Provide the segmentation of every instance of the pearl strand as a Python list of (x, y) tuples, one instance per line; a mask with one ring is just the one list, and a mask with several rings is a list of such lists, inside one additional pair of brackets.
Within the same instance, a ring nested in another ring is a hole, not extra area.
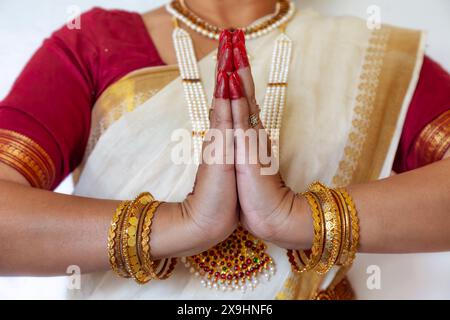
[(203, 140), (204, 136), (210, 125), (209, 122), (208, 107), (206, 97), (203, 86), (201, 82), (200, 75), (193, 46), (192, 39), (186, 31), (176, 26), (173, 32), (173, 40), (181, 76), (182, 80), (185, 98), (188, 105), (188, 110), (191, 122), (192, 128), (194, 156), (194, 163), (200, 163)]
[(261, 118), (273, 144), (273, 148), (275, 155), (278, 155), (278, 149), (279, 135), (282, 121), (282, 117), (286, 100), (286, 89), (289, 72), (289, 68), (292, 52), (292, 41), (284, 32), (277, 38), (275, 47), (273, 52), (269, 77), (269, 83), (267, 88), (263, 106), (261, 113)]
[[(289, 1), (289, 8), (286, 14), (277, 20), (272, 22), (273, 23), (268, 24), (269, 21), (274, 20), (279, 13), (279, 4), (277, 4), (277, 10), (272, 14), (251, 25), (249, 28), (243, 28), (245, 35), (246, 40), (254, 39), (262, 36), (267, 34), (285, 24), (292, 18), (295, 12), (295, 4), (291, 1)], [(218, 40), (220, 36), (220, 32), (215, 32), (209, 31), (198, 24), (194, 23), (186, 16), (175, 8), (171, 2), (166, 5), (166, 10), (173, 16), (184, 23), (187, 27), (196, 32), (202, 35), (211, 39)], [(257, 29), (257, 31), (251, 32), (247, 32), (245, 31), (251, 27)]]
[[(207, 101), (193, 47), (192, 40), (188, 33), (176, 25), (173, 34), (173, 40), (181, 76), (193, 132), (194, 158), (198, 162), (201, 154), (204, 135), (209, 128), (209, 121)], [(274, 153), (278, 156), (278, 139), (286, 98), (286, 88), (292, 49), (292, 40), (283, 32), (278, 38), (273, 52), (268, 85), (267, 85), (263, 107), (261, 111), (261, 118), (275, 146)], [(242, 294), (249, 290), (254, 290), (260, 282), (260, 275), (253, 275), (229, 284), (225, 281), (214, 281), (198, 272), (186, 258), (181, 259), (194, 275), (201, 278), (201, 284), (207, 288), (223, 291), (241, 290)], [(274, 262), (270, 262), (261, 274), (268, 282), (274, 274), (275, 270)]]

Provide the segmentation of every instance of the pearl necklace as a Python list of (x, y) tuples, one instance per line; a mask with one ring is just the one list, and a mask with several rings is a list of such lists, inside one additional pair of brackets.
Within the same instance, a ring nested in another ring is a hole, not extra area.
[[(242, 29), (247, 40), (256, 38), (266, 34), (288, 22), (292, 17), (295, 11), (295, 6), (293, 2), (288, 0), (278, 0), (276, 10), (274, 13), (260, 20), (249, 26)], [(166, 5), (166, 10), (176, 18), (184, 23), (187, 27), (196, 32), (211, 39), (219, 40), (222, 29), (207, 22), (188, 9), (183, 0), (175, 0)]]
[[(275, 267), (271, 257), (265, 252), (266, 246), (262, 241), (254, 238), (240, 226), (229, 239), (204, 253), (181, 260), (194, 276), (202, 277), (201, 284), (205, 287), (225, 291), (240, 290), (244, 292), (255, 289), (259, 282), (259, 276), (263, 275), (267, 282), (275, 272)], [(175, 16), (175, 24), (173, 34), (173, 41), (192, 127), (192, 132), (195, 163), (200, 163), (203, 139), (210, 126), (209, 119), (209, 110), (203, 85), (201, 79), (192, 39), (186, 31), (179, 27)], [(269, 79), (261, 112), (261, 119), (271, 138), (274, 154), (278, 156), (278, 142), (283, 112), (286, 100), (286, 91), (292, 48), (292, 41), (286, 34), (283, 27), (281, 34), (276, 39), (272, 56)]]

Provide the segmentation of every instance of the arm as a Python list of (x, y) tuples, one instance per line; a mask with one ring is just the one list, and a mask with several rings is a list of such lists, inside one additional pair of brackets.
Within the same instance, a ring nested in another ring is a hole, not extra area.
[[(63, 275), (69, 265), (78, 265), (83, 273), (109, 269), (107, 246), (108, 229), (118, 201), (93, 199), (63, 195), (40, 189), (56, 187), (61, 180), (81, 162), (89, 133), (92, 106), (99, 89), (93, 84), (105, 82), (96, 78), (98, 64), (96, 58), (99, 53), (91, 38), (103, 30), (90, 30), (99, 25), (95, 10), (83, 16), (84, 25), (83, 30), (60, 29), (38, 50), (19, 77), (7, 98), (0, 102), (0, 185), (0, 275)], [(234, 165), (209, 165), (202, 163), (199, 168), (193, 192), (181, 203), (163, 203), (158, 209), (152, 223), (151, 246), (153, 259), (186, 256), (200, 253), (225, 239), (235, 228), (238, 220)], [(231, 128), (231, 112), (229, 100), (216, 95), (210, 127), (221, 131)], [(20, 141), (11, 140), (8, 136), (12, 131), (26, 137)], [(217, 57), (222, 66), (228, 63), (222, 59), (231, 59), (230, 54)], [(32, 139), (33, 147), (23, 148)], [(24, 158), (28, 158), (28, 163), (20, 163)], [(222, 91), (223, 96), (228, 96), (228, 92)]]
[[(114, 210), (118, 205), (118, 201), (92, 199), (63, 195), (43, 190), (33, 189), (21, 173), (0, 162), (0, 275), (51, 275), (64, 274), (68, 265), (78, 265), (84, 273), (109, 269), (107, 246), (108, 231)], [(228, 237), (236, 227), (238, 218), (237, 211), (237, 198), (234, 165), (225, 163), (226, 152), (222, 153), (223, 159), (217, 159), (219, 164), (207, 164), (203, 162), (198, 169), (196, 182), (193, 192), (181, 203), (163, 203), (159, 208), (152, 223), (151, 245), (153, 258), (160, 258), (188, 256), (203, 252)], [(228, 98), (228, 78), (226, 72), (219, 72), (217, 80), (211, 124), (211, 128), (225, 135), (225, 130), (232, 129), (231, 108)], [(231, 59), (231, 54), (223, 54), (219, 56), (219, 67), (226, 64), (221, 59)], [(206, 146), (213, 139), (208, 134), (205, 139)], [(231, 144), (226, 146), (232, 150), (235, 145)]]
[[(360, 221), (360, 251), (371, 253), (401, 253), (446, 251), (450, 250), (450, 187), (450, 159), (446, 159), (422, 168), (381, 180), (359, 185), (351, 185), (347, 189), (353, 198), (357, 208)], [(293, 191), (289, 191), (290, 195), (284, 199), (280, 208), (292, 208), (286, 211), (281, 210), (269, 219), (266, 229), (271, 231), (266, 237), (284, 247), (292, 249), (307, 248), (311, 246), (313, 228), (310, 210), (304, 198), (295, 196)], [(283, 224), (277, 224), (284, 219)]]
[[(0, 162), (0, 275), (63, 275), (69, 265), (78, 265), (83, 273), (108, 270), (109, 266), (106, 242), (112, 215), (119, 202), (110, 200), (102, 200), (63, 195), (48, 191), (31, 188), (28, 183), (19, 173)], [(205, 216), (199, 216), (191, 210), (196, 208), (199, 202), (203, 203), (201, 190), (189, 196), (184, 203), (168, 203), (161, 205), (153, 221), (151, 243), (152, 253), (155, 258), (161, 258), (190, 255), (202, 252), (225, 238), (234, 229), (234, 222), (227, 224), (224, 220), (224, 229), (204, 228)], [(203, 186), (206, 182), (198, 181), (197, 189), (207, 190)], [(223, 215), (225, 201), (219, 201)], [(199, 173), (206, 177), (207, 168)], [(235, 217), (234, 210), (230, 216)], [(211, 200), (211, 194), (206, 199)]]
[[(450, 159), (445, 159), (425, 167), (382, 180), (348, 187), (356, 205), (360, 222), (360, 250), (364, 252), (386, 253), (434, 251), (450, 250), (450, 167)], [(304, 198), (296, 196), (296, 192), (285, 186), (279, 174), (269, 175), (261, 175), (261, 164), (247, 164), (236, 164), (239, 199), (242, 211), (241, 218), (243, 223), (254, 235), (288, 249), (310, 249), (313, 236), (313, 227), (310, 209)], [(243, 97), (232, 101), (234, 128), (249, 129), (248, 119), (250, 114), (258, 113), (258, 109), (254, 97), (254, 87), (249, 64), (235, 63), (239, 68), (238, 73), (242, 83)], [(237, 154), (249, 154), (248, 146), (243, 139), (237, 139), (235, 145)], [(235, 56), (246, 57), (245, 46), (235, 46)], [(264, 129), (260, 123), (256, 129)]]

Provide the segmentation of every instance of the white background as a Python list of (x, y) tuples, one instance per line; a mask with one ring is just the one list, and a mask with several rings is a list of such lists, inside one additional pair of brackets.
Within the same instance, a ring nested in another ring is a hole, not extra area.
[[(162, 0), (81, 0), (0, 0), (0, 99), (4, 97), (23, 66), (33, 52), (52, 31), (62, 25), (68, 18), (67, 8), (72, 5), (78, 6), (84, 11), (94, 6), (101, 6), (107, 8), (118, 8), (143, 12), (167, 2)], [(299, 0), (299, 8), (311, 7), (323, 13), (336, 15), (349, 14), (363, 17), (367, 16), (366, 10), (371, 5), (378, 5), (381, 9), (382, 22), (428, 31), (427, 53), (450, 71), (450, 1), (445, 0), (311, 0)], [(373, 263), (380, 266), (382, 274), (382, 290), (367, 291), (361, 282), (358, 288), (361, 298), (404, 298), (450, 298), (450, 253), (424, 255), (393, 255), (388, 259), (381, 259), (376, 255), (366, 256), (363, 260), (369, 264)], [(22, 278), (20, 279), (0, 278), (0, 298), (6, 299), (25, 298), (61, 298), (64, 290), (61, 278), (47, 279)], [(58, 191), (70, 193), (72, 186), (67, 180)], [(365, 269), (362, 265), (356, 272), (360, 278), (365, 277)]]

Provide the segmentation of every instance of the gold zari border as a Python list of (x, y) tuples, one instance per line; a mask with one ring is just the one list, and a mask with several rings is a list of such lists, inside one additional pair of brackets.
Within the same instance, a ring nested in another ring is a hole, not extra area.
[(28, 137), (13, 131), (4, 129), (0, 129), (0, 161), (12, 167), (25, 177), (32, 187), (43, 189), (50, 189), (54, 183), (56, 172), (53, 162), (44, 149)]
[[(333, 178), (333, 186), (338, 187), (343, 187), (353, 183), (363, 182), (379, 178), (397, 128), (400, 115), (412, 81), (417, 64), (420, 59), (420, 47), (423, 34), (419, 31), (403, 29), (390, 26), (384, 26), (379, 30), (374, 30), (369, 40), (361, 71), (354, 110), (352, 125), (337, 172)], [(277, 295), (276, 299), (343, 299), (348, 300), (356, 298), (345, 275), (350, 267), (341, 267), (331, 284), (326, 290), (320, 291), (320, 287), (325, 277), (312, 272), (306, 272), (302, 274), (294, 274), (285, 282), (284, 287)]]
[(447, 151), (450, 147), (450, 110), (448, 110), (430, 123), (422, 130), (416, 141), (414, 148), (418, 158), (418, 162), (420, 166), (426, 165), (442, 159)]

